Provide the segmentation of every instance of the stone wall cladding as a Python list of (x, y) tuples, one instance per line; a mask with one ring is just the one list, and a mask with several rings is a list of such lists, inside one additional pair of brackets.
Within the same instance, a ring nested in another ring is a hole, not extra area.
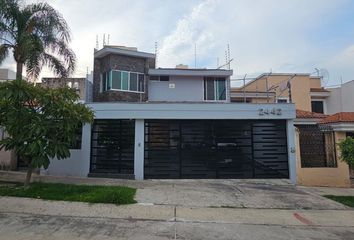
[[(93, 89), (93, 101), (96, 102), (143, 102), (147, 101), (148, 91), (148, 82), (147, 73), (149, 68), (154, 67), (154, 61), (134, 57), (111, 54), (99, 59), (94, 59), (94, 66)], [(110, 70), (120, 70), (133, 72), (144, 73), (145, 75), (145, 87), (144, 85), (145, 92), (143, 93), (128, 92), (111, 90), (100, 93), (100, 74)]]

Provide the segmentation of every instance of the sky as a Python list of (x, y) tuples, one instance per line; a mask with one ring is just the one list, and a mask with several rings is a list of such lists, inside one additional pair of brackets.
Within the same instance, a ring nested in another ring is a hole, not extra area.
[[(154, 53), (157, 41), (157, 67), (174, 67), (178, 64), (185, 64), (194, 67), (202, 68), (214, 68), (225, 63), (225, 51), (230, 48), (231, 67), (234, 72), (233, 78), (248, 77), (254, 77), (265, 72), (290, 72), (313, 73), (317, 67), (324, 76), (323, 85), (331, 86), (354, 79), (354, 1), (349, 0), (222, 0), (76, 0), (48, 0), (47, 2), (63, 14), (71, 29), (72, 35), (71, 46), (77, 57), (77, 69), (74, 76), (83, 76), (93, 68), (93, 52), (96, 45), (96, 35), (99, 39), (99, 49), (103, 43), (103, 34), (110, 35), (109, 44), (136, 47), (141, 51)], [(10, 58), (0, 67), (9, 67), (15, 69), (14, 61)], [(40, 76), (45, 77), (54, 75), (45, 68)], [(28, 0), (27, 3), (38, 2)]]

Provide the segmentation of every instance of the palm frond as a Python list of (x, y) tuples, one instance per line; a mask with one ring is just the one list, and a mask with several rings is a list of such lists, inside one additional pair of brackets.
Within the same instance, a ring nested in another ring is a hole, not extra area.
[(6, 44), (2, 44), (1, 46), (0, 44), (0, 65), (3, 62), (8, 55), (9, 51), (10, 45)]

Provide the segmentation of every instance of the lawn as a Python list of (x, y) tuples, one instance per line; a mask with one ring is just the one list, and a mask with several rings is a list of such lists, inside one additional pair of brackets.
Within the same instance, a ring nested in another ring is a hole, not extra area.
[(348, 206), (350, 207), (354, 207), (354, 196), (340, 196), (328, 195), (323, 196), (325, 197), (338, 202)]
[(127, 187), (117, 186), (98, 186), (76, 185), (63, 184), (43, 183), (32, 183), (27, 189), (22, 186), (0, 186), (0, 196), (6, 196), (21, 197), (41, 199), (51, 200), (70, 201), (78, 202), (99, 203), (128, 204), (137, 203), (134, 199), (136, 189)]

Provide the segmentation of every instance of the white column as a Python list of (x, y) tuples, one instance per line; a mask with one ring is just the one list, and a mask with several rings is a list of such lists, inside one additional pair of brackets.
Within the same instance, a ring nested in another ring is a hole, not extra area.
[(144, 119), (136, 119), (135, 122), (135, 138), (134, 159), (134, 171), (135, 179), (138, 180), (143, 180), (144, 178), (144, 134)]
[(291, 120), (287, 120), (287, 135), (288, 153), (289, 173), (291, 182), (294, 184), (296, 184), (297, 180), (296, 171), (296, 166), (295, 139), (295, 133), (294, 122), (291, 118)]
[(91, 151), (91, 133), (92, 129), (91, 128), (91, 124), (84, 124), (82, 131), (82, 137), (81, 154), (82, 168), (82, 172), (79, 174), (82, 176), (86, 176), (88, 175), (90, 171), (91, 157), (90, 155)]

